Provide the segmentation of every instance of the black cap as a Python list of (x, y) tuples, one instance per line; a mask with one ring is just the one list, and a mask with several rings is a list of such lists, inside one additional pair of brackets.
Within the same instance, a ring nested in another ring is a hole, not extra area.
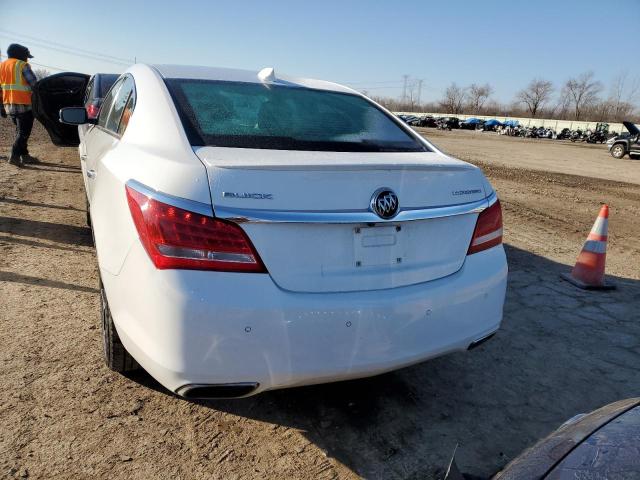
[(7, 50), (7, 54), (9, 58), (14, 58), (25, 61), (30, 58), (33, 58), (28, 48), (22, 45), (14, 43), (8, 46)]

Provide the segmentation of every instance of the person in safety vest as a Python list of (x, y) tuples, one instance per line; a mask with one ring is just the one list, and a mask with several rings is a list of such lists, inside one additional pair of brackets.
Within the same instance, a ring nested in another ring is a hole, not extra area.
[(0, 111), (2, 117), (10, 116), (16, 128), (16, 138), (13, 145), (9, 162), (19, 167), (26, 163), (37, 163), (37, 159), (29, 154), (27, 144), (32, 130), (34, 119), (31, 107), (32, 88), (37, 80), (28, 62), (28, 58), (33, 58), (28, 48), (18, 44), (10, 44), (7, 50), (8, 59), (0, 64), (0, 86), (2, 90), (2, 104)]

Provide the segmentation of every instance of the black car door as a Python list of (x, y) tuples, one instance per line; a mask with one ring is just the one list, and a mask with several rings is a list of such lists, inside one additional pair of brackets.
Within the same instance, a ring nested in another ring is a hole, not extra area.
[(75, 106), (83, 106), (83, 101), (86, 89), (90, 76), (81, 73), (65, 72), (46, 77), (39, 81), (33, 88), (33, 95), (32, 104), (34, 116), (42, 123), (48, 132), (53, 143), (58, 146), (75, 146), (79, 145), (78, 126), (63, 124), (59, 122), (59, 112), (61, 108)]

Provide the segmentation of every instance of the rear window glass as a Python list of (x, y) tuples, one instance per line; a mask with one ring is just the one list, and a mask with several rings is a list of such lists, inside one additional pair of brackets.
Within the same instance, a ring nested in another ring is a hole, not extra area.
[(192, 145), (293, 150), (355, 151), (426, 151), (426, 147), (404, 130), (384, 112), (361, 96), (305, 88), (247, 83), (176, 79), (167, 79), (167, 83)]
[(108, 91), (110, 87), (114, 84), (118, 77), (118, 74), (105, 74), (101, 76), (99, 86), (99, 91), (97, 97), (102, 99)]

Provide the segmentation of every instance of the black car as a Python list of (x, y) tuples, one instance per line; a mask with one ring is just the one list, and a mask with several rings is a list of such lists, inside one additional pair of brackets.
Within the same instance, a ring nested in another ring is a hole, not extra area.
[(615, 137), (607, 142), (609, 145), (609, 151), (614, 158), (621, 159), (628, 153), (630, 157), (633, 155), (640, 155), (640, 130), (636, 125), (631, 122), (626, 121), (622, 122), (629, 132), (629, 136), (623, 135)]
[(438, 128), (445, 130), (459, 129), (460, 127), (460, 122), (458, 118), (456, 117), (443, 117), (438, 123)]
[(531, 480), (622, 479), (640, 479), (640, 398), (633, 398), (610, 404), (586, 415), (577, 415), (514, 460), (495, 476), (492, 480)]
[(99, 73), (91, 76), (82, 73), (70, 72), (65, 72), (46, 77), (37, 82), (33, 89), (33, 98), (32, 102), (34, 114), (38, 119), (42, 119), (51, 127), (47, 129), (53, 143), (58, 146), (76, 146), (79, 142), (79, 137), (85, 133), (90, 124), (86, 124), (79, 127), (58, 122), (58, 112), (62, 107), (75, 106), (84, 106), (87, 111), (88, 117), (93, 119), (97, 118), (102, 100), (119, 75)]
[(426, 127), (435, 128), (439, 125), (434, 117), (429, 115), (421, 119), (420, 126), (422, 127)]

